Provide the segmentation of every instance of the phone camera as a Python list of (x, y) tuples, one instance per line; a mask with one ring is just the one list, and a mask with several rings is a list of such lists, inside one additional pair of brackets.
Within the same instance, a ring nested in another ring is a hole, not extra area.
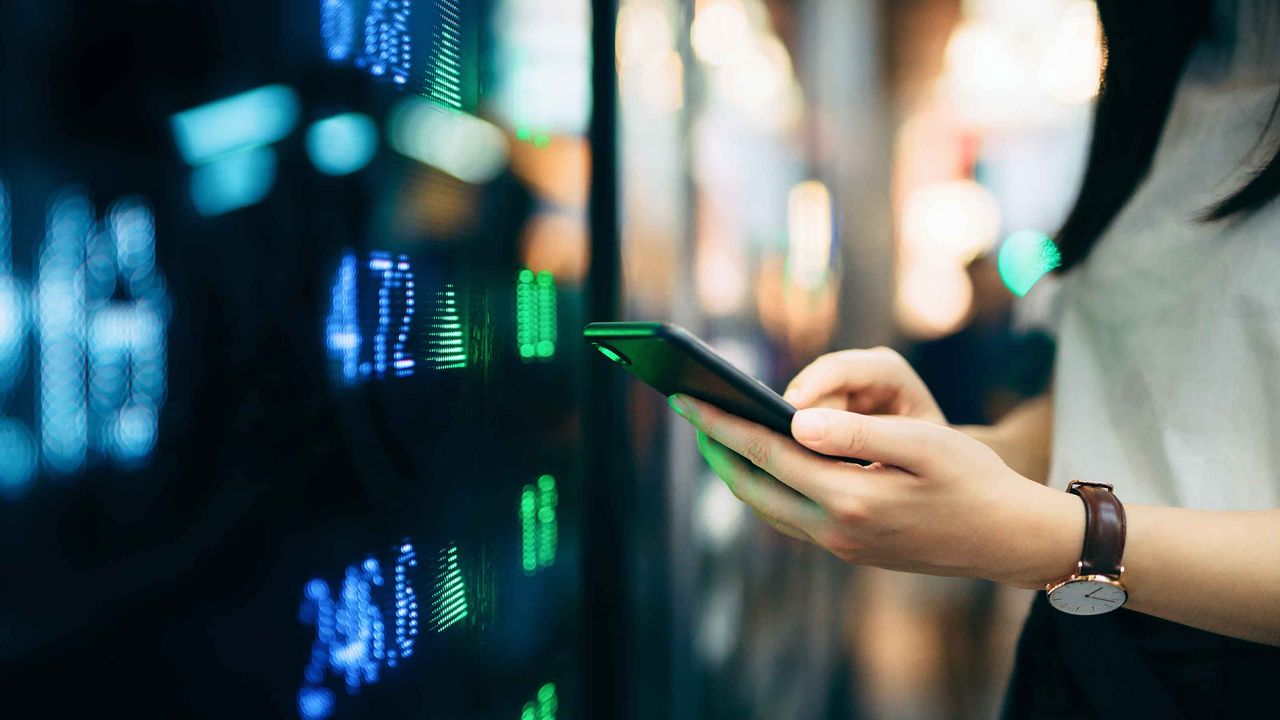
[(631, 360), (615, 349), (607, 345), (597, 342), (592, 342), (593, 347), (610, 360), (621, 365), (626, 366), (631, 365)]

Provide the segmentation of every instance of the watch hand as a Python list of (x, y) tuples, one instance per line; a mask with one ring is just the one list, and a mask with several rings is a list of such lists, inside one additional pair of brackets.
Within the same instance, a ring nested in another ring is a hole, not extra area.
[(1100, 597), (1094, 597), (1094, 594), (1100, 591), (1105, 588), (1098, 588), (1084, 597), (1088, 598), (1098, 600), (1110, 603), (1118, 602), (1118, 600)]

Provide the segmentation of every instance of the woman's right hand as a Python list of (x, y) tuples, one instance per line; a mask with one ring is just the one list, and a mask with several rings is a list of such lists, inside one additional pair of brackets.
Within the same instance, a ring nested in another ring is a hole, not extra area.
[(823, 407), (870, 415), (894, 415), (919, 419), (942, 425), (948, 424), (937, 403), (921, 378), (900, 354), (886, 346), (869, 349), (853, 349), (823, 355), (804, 368), (790, 383), (784, 395), (785, 399), (797, 408)]

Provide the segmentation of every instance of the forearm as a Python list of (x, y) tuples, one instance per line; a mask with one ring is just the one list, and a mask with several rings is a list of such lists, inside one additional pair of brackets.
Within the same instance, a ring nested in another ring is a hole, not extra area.
[(1280, 510), (1249, 512), (1217, 512), (1153, 506), (1134, 506), (1127, 508), (1128, 536), (1125, 552), (1123, 581), (1130, 593), (1128, 608), (1220, 634), (1280, 646)]
[(1048, 479), (1051, 448), (1052, 422), (1052, 396), (1048, 392), (1021, 404), (996, 423), (989, 426), (961, 426), (956, 428), (995, 451), (1007, 465), (1022, 475), (1043, 484)]

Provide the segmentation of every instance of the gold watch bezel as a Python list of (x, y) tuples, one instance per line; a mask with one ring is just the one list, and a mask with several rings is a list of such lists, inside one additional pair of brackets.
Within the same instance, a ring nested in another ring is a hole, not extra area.
[(1057, 582), (1047, 584), (1045, 588), (1048, 597), (1051, 602), (1054, 592), (1070, 584), (1081, 582), (1095, 582), (1110, 585), (1123, 592), (1123, 600), (1118, 604), (1104, 612), (1094, 614), (1105, 614), (1119, 609), (1127, 604), (1129, 594), (1121, 579), (1124, 569), (1122, 565), (1119, 569), (1119, 574), (1115, 575), (1095, 574), (1080, 574), (1082, 569), (1082, 562), (1077, 562), (1077, 571), (1067, 578)]

